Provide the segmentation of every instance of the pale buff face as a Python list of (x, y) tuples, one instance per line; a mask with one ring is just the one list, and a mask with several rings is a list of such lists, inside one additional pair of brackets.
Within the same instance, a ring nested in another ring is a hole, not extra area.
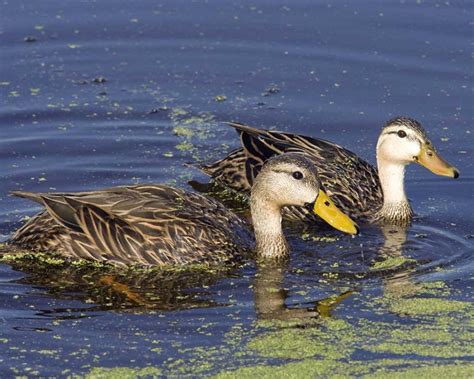
[(378, 159), (393, 163), (405, 165), (415, 161), (421, 152), (422, 146), (429, 142), (412, 129), (403, 125), (395, 125), (386, 127), (379, 138), (377, 146), (377, 153)]
[(309, 203), (314, 203), (318, 196), (319, 190), (321, 186), (314, 166), (306, 159), (296, 154), (286, 154), (285, 157), (280, 156), (273, 158), (267, 162), (257, 177), (253, 190), (263, 192), (263, 196), (277, 206), (280, 207), (292, 205), (299, 206), (303, 206)]

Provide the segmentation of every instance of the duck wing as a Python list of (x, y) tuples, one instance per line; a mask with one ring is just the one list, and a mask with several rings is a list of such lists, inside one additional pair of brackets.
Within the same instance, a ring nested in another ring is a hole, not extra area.
[(120, 265), (134, 264), (147, 265), (158, 265), (214, 262), (227, 260), (240, 253), (243, 248), (248, 247), (252, 240), (245, 222), (218, 202), (198, 194), (189, 193), (172, 187), (157, 185), (137, 185), (139, 186), (117, 187), (94, 192), (71, 193), (37, 194), (26, 192), (14, 192), (13, 194), (33, 200), (43, 205), (47, 210), (33, 218), (12, 237), (10, 243), (34, 250), (56, 250), (64, 255), (80, 258), (98, 260)]

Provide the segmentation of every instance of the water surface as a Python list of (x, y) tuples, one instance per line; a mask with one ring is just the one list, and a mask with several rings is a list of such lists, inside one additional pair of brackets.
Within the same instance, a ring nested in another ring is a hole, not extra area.
[(458, 181), (437, 177), (420, 167), (410, 166), (407, 171), (407, 190), (417, 216), (408, 232), (364, 226), (362, 235), (353, 238), (328, 229), (286, 229), (293, 252), (287, 267), (256, 267), (254, 261), (234, 270), (211, 272), (120, 273), (33, 262), (0, 265), (0, 376), (94, 374), (125, 375), (120, 366), (135, 370), (135, 375), (194, 376), (221, 374), (231, 376), (369, 374), (406, 370), (417, 376), (431, 369), (472, 376), (472, 327), (474, 199), (472, 76), (472, 3), (467, 1), (446, 2), (384, 1), (332, 2), (310, 1), (162, 1), (158, 2), (74, 1), (31, 2), (3, 0), (0, 15), (1, 64), (0, 153), (0, 238), (4, 240), (40, 207), (7, 194), (10, 190), (45, 191), (81, 191), (132, 183), (167, 182), (189, 189), (188, 180), (208, 181), (206, 177), (182, 163), (218, 158), (238, 145), (236, 134), (221, 121), (231, 120), (329, 139), (345, 146), (374, 164), (376, 138), (384, 122), (395, 115), (408, 115), (421, 121), (441, 155), (462, 172)]

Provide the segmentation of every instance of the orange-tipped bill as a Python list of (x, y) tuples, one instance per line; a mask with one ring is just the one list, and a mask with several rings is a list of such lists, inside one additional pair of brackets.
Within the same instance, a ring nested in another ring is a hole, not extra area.
[(459, 172), (456, 168), (451, 165), (438, 155), (436, 151), (430, 146), (426, 144), (424, 144), (419, 155), (416, 160), (418, 163), (437, 175), (446, 176), (454, 178), (459, 178)]
[(315, 214), (319, 216), (330, 225), (336, 229), (349, 234), (359, 234), (359, 229), (356, 223), (353, 222), (349, 217), (339, 210), (324, 191), (319, 190), (319, 194), (315, 202), (313, 210)]

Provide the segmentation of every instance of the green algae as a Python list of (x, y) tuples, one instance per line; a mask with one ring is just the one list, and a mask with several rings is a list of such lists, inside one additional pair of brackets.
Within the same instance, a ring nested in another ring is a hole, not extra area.
[(357, 376), (371, 378), (384, 378), (395, 379), (416, 378), (418, 379), (438, 377), (440, 376), (462, 378), (471, 378), (474, 371), (474, 365), (465, 363), (459, 364), (449, 364), (447, 365), (431, 364), (424, 362), (417, 362), (416, 365), (426, 365), (421, 367), (400, 368), (406, 366), (406, 362), (402, 360), (382, 360), (383, 366), (375, 369), (364, 362), (356, 361), (339, 363), (333, 362), (328, 363), (309, 359), (298, 362), (290, 363), (281, 366), (271, 365), (258, 365), (250, 367), (245, 367), (232, 371), (220, 373), (212, 377), (215, 379), (251, 379), (255, 378), (270, 379), (277, 378), (300, 379), (320, 377), (337, 378), (345, 378)]
[(416, 263), (416, 259), (408, 258), (403, 256), (399, 256), (397, 257), (388, 257), (384, 260), (379, 262), (376, 262), (372, 265), (371, 270), (380, 270), (393, 269), (407, 264), (408, 263)]
[(305, 231), (301, 234), (301, 238), (305, 240), (309, 240), (317, 242), (333, 243), (339, 240), (339, 236), (323, 236), (313, 235), (309, 232)]
[[(430, 303), (424, 298), (395, 299), (389, 297), (373, 302), (367, 303), (369, 309), (373, 311), (381, 306), (391, 310), (396, 299), (396, 306), (411, 309), (411, 313), (406, 313), (405, 317), (415, 317), (423, 322), (407, 323), (372, 321), (360, 319), (349, 322), (343, 320), (323, 319), (306, 329), (298, 329), (276, 323), (271, 328), (271, 323), (263, 324), (270, 330), (253, 338), (245, 348), (246, 353), (255, 353), (265, 360), (260, 364), (219, 372), (215, 378), (247, 378), (254, 377), (271, 378), (276, 377), (299, 378), (363, 376), (392, 377), (424, 377), (433, 376), (437, 371), (455, 374), (458, 377), (468, 377), (473, 367), (465, 361), (474, 355), (472, 344), (472, 307), (466, 302), (438, 298)], [(419, 297), (434, 291), (444, 295), (450, 295), (442, 281), (420, 285)], [(364, 361), (354, 359), (356, 352), (366, 357)], [(381, 354), (388, 355), (393, 359), (380, 359)], [(406, 376), (397, 376), (400, 371)]]
[(160, 376), (163, 370), (155, 367), (150, 367), (139, 369), (130, 368), (122, 367), (117, 367), (115, 368), (94, 368), (87, 374), (85, 376), (86, 379), (114, 379), (118, 378), (123, 379), (148, 378), (152, 378)]
[(395, 313), (415, 316), (418, 315), (433, 315), (443, 313), (449, 313), (462, 311), (473, 308), (472, 304), (462, 301), (441, 299), (437, 298), (417, 298), (405, 299), (397, 299), (390, 304), (390, 310)]
[(198, 263), (183, 265), (148, 266), (132, 265), (125, 267), (116, 266), (105, 262), (75, 258), (66, 257), (56, 253), (49, 253), (26, 251), (16, 251), (11, 253), (6, 252), (0, 255), (0, 263), (8, 264), (17, 268), (26, 269), (33, 268), (44, 269), (51, 268), (64, 269), (72, 267), (79, 269), (90, 270), (99, 270), (105, 273), (140, 274), (150, 274), (154, 273), (173, 274), (189, 272), (190, 273), (205, 273), (211, 275), (215, 275), (227, 271), (233, 267), (232, 264), (213, 265)]
[(33, 265), (39, 265), (57, 267), (62, 267), (71, 265), (76, 267), (95, 268), (113, 267), (112, 266), (102, 262), (77, 259), (72, 260), (66, 257), (53, 253), (48, 253), (24, 251), (19, 251), (11, 253), (5, 253), (0, 255), (0, 263), (4, 263), (17, 266), (21, 264), (24, 268)]
[(255, 350), (259, 355), (274, 358), (291, 358), (295, 359), (311, 357), (318, 355), (320, 352), (321, 344), (315, 343), (310, 337), (306, 336), (304, 332), (297, 330), (287, 329), (276, 332), (273, 332), (258, 338), (248, 344), (248, 348)]
[(398, 372), (392, 372), (382, 369), (376, 372), (375, 375), (371, 375), (372, 378), (395, 379), (429, 379), (438, 377), (453, 378), (470, 378), (474, 377), (474, 364), (470, 363), (461, 362), (457, 364), (435, 365), (428, 365), (423, 367), (419, 367), (399, 370)]
[(214, 100), (217, 102), (223, 102), (227, 100), (227, 97), (224, 95), (218, 95), (214, 97)]
[(286, 328), (268, 332), (253, 339), (247, 346), (248, 349), (255, 350), (257, 354), (269, 358), (298, 359), (314, 357), (325, 359), (333, 360), (347, 356), (353, 350), (345, 341), (349, 342), (349, 339), (353, 338), (354, 331), (350, 324), (341, 320), (329, 320), (318, 326), (308, 329)]
[(177, 126), (173, 128), (173, 133), (178, 136), (183, 137), (191, 138), (194, 134), (193, 130), (191, 128), (182, 126)]
[(222, 372), (213, 377), (215, 379), (247, 379), (259, 378), (263, 379), (284, 378), (292, 379), (307, 378), (313, 378), (321, 376), (325, 376), (329, 373), (337, 369), (337, 363), (333, 362), (329, 364), (325, 362), (313, 360), (305, 360), (300, 362), (290, 363), (281, 366), (271, 365), (260, 365), (249, 367), (244, 367), (234, 371), (226, 372)]
[(366, 347), (365, 350), (377, 353), (387, 353), (399, 355), (416, 355), (421, 357), (444, 358), (468, 357), (474, 355), (474, 348), (471, 343), (472, 335), (465, 333), (461, 333), (454, 327), (449, 330), (444, 330), (430, 325), (416, 326), (401, 326), (400, 324), (399, 328), (392, 331), (385, 330), (383, 334), (385, 338), (381, 339)]
[(190, 151), (194, 149), (194, 145), (191, 143), (187, 141), (183, 141), (176, 145), (175, 148), (180, 151), (187, 152), (185, 151)]

